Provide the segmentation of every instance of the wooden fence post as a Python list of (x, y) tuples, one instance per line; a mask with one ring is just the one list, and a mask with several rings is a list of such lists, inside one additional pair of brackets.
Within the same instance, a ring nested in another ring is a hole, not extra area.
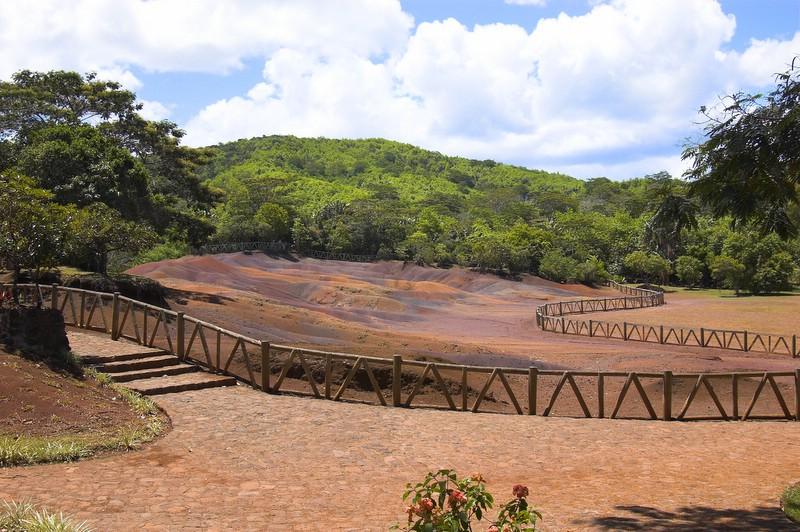
[(705, 347), (705, 330), (704, 328), (700, 328), (700, 345), (701, 347)]
[(604, 406), (605, 402), (604, 377), (604, 373), (600, 372), (598, 374), (598, 418), (605, 418), (605, 410)]
[(796, 369), (795, 372), (795, 421), (800, 421), (800, 369)]
[(325, 357), (325, 399), (331, 399), (332, 368), (332, 355), (328, 352)]
[(743, 331), (744, 343), (744, 351), (747, 352), (749, 351), (748, 338), (748, 331), (746, 330)]
[(53, 310), (57, 310), (58, 308), (58, 284), (52, 284), (51, 291), (51, 309)]
[(589, 336), (592, 337), (594, 336), (593, 331), (593, 320), (589, 320)]
[(397, 407), (401, 406), (401, 390), (402, 368), (402, 355), (394, 355), (393, 358), (392, 388), (393, 402), (393, 406)]
[(119, 314), (120, 307), (119, 300), (120, 292), (114, 292), (112, 298), (112, 315), (111, 336), (112, 340), (118, 340), (120, 336), (119, 325)]
[(81, 328), (85, 328), (85, 306), (86, 292), (81, 290), (80, 305), (80, 311), (79, 322), (78, 326)]
[(262, 391), (269, 393), (270, 391), (271, 362), (270, 349), (270, 343), (262, 340), (260, 343), (261, 351), (261, 387)]
[(798, 356), (797, 349), (797, 336), (796, 334), (792, 336), (792, 357), (796, 357)]
[(538, 386), (538, 368), (531, 366), (528, 373), (528, 415), (536, 415)]
[(627, 322), (623, 322), (623, 338), (624, 340), (628, 340), (628, 324)]
[(662, 325), (660, 325), (659, 339), (659, 343), (662, 344), (664, 343), (664, 326)]
[(565, 320), (563, 316), (561, 318), (561, 331), (563, 335), (565, 332)]
[(663, 418), (666, 422), (672, 420), (672, 403), (673, 375), (671, 371), (665, 371), (663, 374)]
[(731, 374), (732, 403), (732, 415), (733, 419), (739, 419), (739, 405), (738, 382), (738, 378), (736, 373)]
[(559, 302), (559, 315), (563, 316), (563, 303), (561, 302)]
[(177, 312), (176, 338), (177, 348), (177, 354), (181, 359), (185, 359), (185, 327), (184, 312)]
[(461, 380), (462, 392), (462, 410), (467, 412), (468, 408), (468, 378), (467, 369), (465, 365), (462, 368)]

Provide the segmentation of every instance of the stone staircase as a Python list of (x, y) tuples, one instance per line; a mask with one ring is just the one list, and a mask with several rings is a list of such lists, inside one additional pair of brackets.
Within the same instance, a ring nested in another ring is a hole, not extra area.
[(96, 370), (107, 374), (115, 381), (144, 395), (156, 395), (202, 389), (236, 385), (237, 381), (232, 377), (216, 375), (205, 371), (199, 366), (182, 362), (178, 357), (162, 350), (149, 348), (117, 342), (112, 342), (121, 349), (111, 351), (104, 349), (91, 349), (86, 352), (77, 351), (84, 363), (93, 366)]

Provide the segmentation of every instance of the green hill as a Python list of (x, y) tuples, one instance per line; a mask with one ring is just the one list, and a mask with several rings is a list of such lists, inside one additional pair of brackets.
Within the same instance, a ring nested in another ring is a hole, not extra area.
[(382, 139), (349, 140), (299, 138), (291, 136), (271, 136), (241, 140), (216, 146), (219, 155), (204, 169), (205, 178), (212, 179), (212, 184), (226, 191), (234, 190), (240, 184), (268, 183), (298, 212), (310, 214), (331, 201), (354, 201), (395, 195), (405, 205), (416, 205), (433, 202), (443, 196), (465, 200), (475, 193), (502, 190), (512, 191), (517, 198), (524, 200), (541, 191), (556, 191), (563, 194), (575, 194), (582, 190), (583, 182), (570, 176), (497, 163), (489, 160), (480, 161), (448, 156), (409, 145)]

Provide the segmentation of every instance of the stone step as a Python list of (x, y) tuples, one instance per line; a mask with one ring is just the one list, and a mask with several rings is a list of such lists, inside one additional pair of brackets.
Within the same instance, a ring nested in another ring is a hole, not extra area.
[(236, 385), (237, 381), (232, 377), (221, 376), (202, 372), (197, 372), (180, 375), (151, 378), (127, 382), (125, 386), (144, 395), (156, 395), (202, 389)]
[(139, 359), (106, 363), (100, 364), (95, 367), (98, 371), (111, 374), (148, 369), (179, 365), (182, 361), (174, 355), (158, 355), (156, 356)]
[(177, 375), (197, 372), (201, 370), (197, 365), (183, 364), (178, 364), (169, 366), (120, 372), (110, 374), (115, 382), (125, 383), (129, 381)]
[(119, 354), (105, 355), (80, 355), (81, 360), (83, 363), (92, 365), (97, 364), (102, 364), (114, 362), (137, 360), (161, 356), (170, 355), (167, 351), (155, 349), (152, 350)]

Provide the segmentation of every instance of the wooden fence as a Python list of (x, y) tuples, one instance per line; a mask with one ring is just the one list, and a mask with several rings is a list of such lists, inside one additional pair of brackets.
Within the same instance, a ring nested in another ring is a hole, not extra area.
[(250, 251), (279, 252), (283, 252), (287, 251), (289, 247), (285, 242), (277, 241), (272, 241), (268, 242), (244, 242), (230, 243), (210, 244), (202, 246), (193, 252), (200, 255), (208, 254), (229, 253), (235, 252)]
[[(239, 242), (231, 243), (211, 244), (203, 246), (194, 250), (193, 253), (201, 255), (208, 254), (230, 253), (248, 251), (285, 252), (290, 250), (290, 246), (284, 242), (278, 241), (273, 241), (269, 242)], [(335, 260), (357, 262), (373, 262), (377, 259), (375, 255), (363, 255), (348, 253), (338, 253), (325, 251), (311, 250), (306, 251), (298, 251), (299, 254), (310, 257), (328, 260)]]
[[(124, 296), (58, 286), (19, 285), (22, 301), (61, 310), (67, 325), (108, 334), (114, 339), (125, 338), (142, 345), (157, 347), (217, 372), (234, 376), (256, 388), (272, 393), (285, 392), (333, 400), (350, 400), (397, 407), (428, 407), (475, 412), (494, 412), (527, 415), (676, 420), (731, 420), (772, 419), (800, 420), (800, 371), (727, 373), (607, 372), (543, 370), (534, 367), (524, 368), (472, 366), (404, 359), (400, 356), (385, 358), (322, 351), (275, 344), (242, 335), (178, 312), (133, 300)], [(698, 400), (700, 394), (707, 396), (705, 402)]]
[(758, 352), (772, 354), (780, 354), (796, 357), (800, 356), (797, 335), (766, 333), (743, 330), (732, 330), (701, 327), (697, 328), (624, 322), (567, 318), (568, 315), (634, 309), (665, 305), (663, 293), (621, 285), (612, 281), (609, 285), (627, 295), (622, 297), (587, 299), (549, 303), (536, 308), (536, 323), (542, 330), (556, 333), (670, 345), (728, 349), (746, 352)]

